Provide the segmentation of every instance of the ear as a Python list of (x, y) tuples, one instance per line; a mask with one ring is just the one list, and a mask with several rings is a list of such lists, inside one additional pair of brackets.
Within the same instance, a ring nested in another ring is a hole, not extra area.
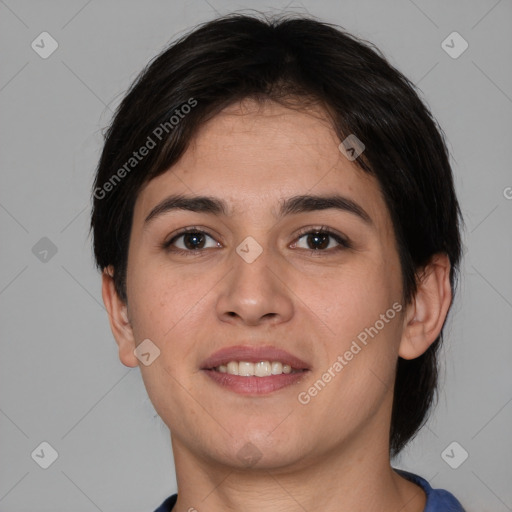
[(119, 356), (120, 360), (125, 366), (132, 367), (138, 366), (138, 360), (134, 353), (136, 346), (132, 328), (128, 316), (127, 306), (118, 295), (114, 283), (113, 275), (114, 269), (110, 266), (104, 269), (102, 276), (102, 297), (109, 316), (110, 324), (113, 335), (119, 348)]
[(452, 299), (452, 293), (450, 281), (450, 262), (447, 254), (435, 254), (418, 278), (417, 291), (411, 304), (406, 307), (405, 324), (399, 348), (398, 355), (404, 359), (414, 359), (423, 354), (438, 337), (446, 318)]

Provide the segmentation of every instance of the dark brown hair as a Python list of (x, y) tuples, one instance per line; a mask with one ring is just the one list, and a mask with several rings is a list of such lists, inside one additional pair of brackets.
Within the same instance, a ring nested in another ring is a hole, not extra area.
[[(126, 302), (126, 267), (134, 204), (142, 185), (166, 171), (179, 159), (202, 124), (227, 106), (246, 98), (273, 100), (294, 108), (312, 104), (320, 105), (332, 121), (332, 125), (341, 140), (353, 133), (365, 144), (365, 152), (354, 161), (362, 170), (377, 179), (391, 216), (402, 269), (404, 303), (409, 303), (415, 294), (418, 274), (435, 253), (447, 253), (451, 263), (450, 281), (454, 289), (461, 253), (460, 226), (461, 219), (447, 150), (441, 130), (409, 80), (390, 64), (374, 46), (353, 36), (336, 26), (305, 17), (285, 16), (271, 18), (233, 14), (205, 23), (177, 41), (148, 64), (133, 84), (120, 105), (107, 132), (94, 184), (91, 226), (94, 239), (94, 252), (98, 268), (114, 267), (114, 282), (119, 296)], [(423, 355), (413, 360), (398, 359), (390, 437), (390, 453), (397, 454), (423, 424), (434, 398), (437, 384), (437, 352), (442, 340), (442, 334)], [(141, 158), (139, 149), (152, 147)]]

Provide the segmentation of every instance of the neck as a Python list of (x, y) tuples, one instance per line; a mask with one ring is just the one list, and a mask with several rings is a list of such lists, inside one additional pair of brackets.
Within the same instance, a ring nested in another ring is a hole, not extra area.
[(325, 512), (352, 512), (361, 510), (379, 510), (383, 512), (423, 512), (426, 501), (425, 494), (419, 487), (396, 474), (391, 467), (389, 458), (388, 441), (380, 442), (359, 439), (366, 448), (360, 450), (361, 443), (354, 440), (348, 440), (336, 450), (304, 457), (293, 464), (281, 467), (268, 467), (260, 466), (247, 469), (226, 465), (192, 452), (178, 440), (171, 436), (178, 484), (178, 501), (172, 512), (198, 511), (219, 512), (233, 511), (256, 512), (303, 512), (307, 510), (321, 510)]

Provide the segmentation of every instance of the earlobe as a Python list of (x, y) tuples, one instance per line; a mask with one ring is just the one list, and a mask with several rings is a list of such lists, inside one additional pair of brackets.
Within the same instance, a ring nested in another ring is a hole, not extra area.
[(442, 253), (434, 255), (424, 269), (417, 282), (417, 291), (410, 305), (406, 307), (405, 323), (400, 344), (398, 355), (404, 359), (413, 359), (422, 355), (438, 337), (443, 326), (451, 304), (452, 294), (450, 279), (450, 263), (448, 255)]
[(115, 340), (119, 348), (119, 357), (121, 361), (125, 366), (132, 367), (138, 366), (138, 361), (134, 353), (136, 346), (132, 327), (128, 315), (127, 305), (122, 300), (117, 293), (114, 282), (113, 275), (114, 270), (111, 266), (103, 270), (102, 279), (102, 297), (109, 316), (110, 325)]

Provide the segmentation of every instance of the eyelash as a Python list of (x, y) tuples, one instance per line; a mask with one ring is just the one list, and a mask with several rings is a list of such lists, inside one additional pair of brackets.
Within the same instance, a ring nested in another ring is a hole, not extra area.
[[(321, 226), (318, 228), (305, 228), (298, 233), (295, 243), (303, 237), (310, 234), (328, 235), (334, 239), (339, 244), (337, 247), (329, 249), (303, 249), (301, 250), (306, 251), (313, 256), (319, 256), (319, 253), (330, 253), (352, 248), (352, 244), (345, 238), (332, 230), (326, 226)], [(207, 232), (198, 227), (192, 226), (181, 231), (173, 236), (170, 240), (166, 241), (161, 245), (162, 249), (171, 252), (188, 256), (201, 256), (205, 249), (187, 250), (176, 248), (172, 248), (172, 244), (181, 237), (189, 233), (202, 234), (206, 235), (213, 239), (215, 238)]]

